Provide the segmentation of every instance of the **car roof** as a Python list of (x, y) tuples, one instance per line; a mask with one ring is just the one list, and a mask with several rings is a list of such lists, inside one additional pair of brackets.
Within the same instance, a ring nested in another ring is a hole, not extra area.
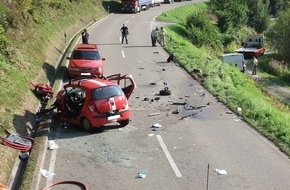
[(75, 50), (83, 50), (81, 49), (86, 50), (97, 50), (98, 49), (96, 44), (78, 44), (77, 46), (76, 44)]
[(86, 78), (82, 79), (77, 79), (76, 81), (76, 79), (71, 82), (71, 84), (83, 87), (89, 89), (93, 89), (105, 86), (117, 85), (118, 84), (114, 82), (114, 81), (102, 79), (103, 78)]

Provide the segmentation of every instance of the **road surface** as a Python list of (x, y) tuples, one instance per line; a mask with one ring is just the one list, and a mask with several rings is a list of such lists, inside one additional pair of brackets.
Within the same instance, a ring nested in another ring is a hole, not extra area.
[[(85, 132), (81, 129), (73, 126), (64, 126), (56, 120), (52, 121), (50, 137), (47, 137), (58, 145), (57, 149), (45, 151), (42, 161), (37, 169), (33, 184), (33, 190), (42, 188), (49, 184), (61, 181), (71, 180), (83, 182), (91, 190), (138, 190), (154, 190), (221, 189), (225, 190), (242, 189), (260, 190), (273, 189), (286, 190), (290, 189), (290, 163), (288, 158), (279, 151), (276, 147), (230, 111), (194, 80), (177, 64), (165, 62), (168, 56), (161, 46), (151, 47), (150, 30), (160, 25), (153, 19), (162, 12), (174, 7), (198, 1), (165, 4), (137, 14), (113, 14), (107, 17), (88, 30), (92, 43), (97, 43), (103, 56), (107, 58), (104, 64), (104, 70), (105, 76), (117, 73), (132, 74), (137, 84), (135, 91), (129, 100), (132, 112), (131, 120), (128, 126), (120, 128), (116, 125), (110, 125), (106, 127), (104, 132), (91, 134)], [(129, 44), (122, 45), (120, 41), (120, 29), (124, 23), (130, 28)], [(165, 88), (163, 83), (167, 84), (172, 94), (168, 96), (160, 96), (159, 91)], [(180, 104), (187, 102), (192, 109), (187, 109)], [(157, 130), (151, 130), (154, 124), (162, 125)], [(56, 189), (75, 189), (69, 185)], [(139, 176), (140, 171), (145, 171), (145, 179)], [(40, 173), (41, 169), (48, 172), (46, 177)], [(177, 110), (182, 111), (178, 114), (174, 114)]]

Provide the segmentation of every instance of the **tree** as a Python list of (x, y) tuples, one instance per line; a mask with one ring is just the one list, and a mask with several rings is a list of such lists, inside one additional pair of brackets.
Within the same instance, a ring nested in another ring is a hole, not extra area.
[(218, 19), (218, 23), (217, 24), (219, 28), (223, 33), (227, 32), (229, 28), (234, 27), (240, 27), (241, 25), (245, 25), (247, 22), (247, 14), (248, 10), (244, 1), (238, 0), (212, 0), (210, 1), (212, 8), (213, 12), (214, 12)]
[(197, 13), (195, 13), (188, 17), (186, 23), (186, 27), (188, 36), (192, 43), (198, 47), (205, 46), (210, 47), (214, 49), (218, 49), (222, 48), (222, 44), (218, 29), (215, 25), (213, 25), (209, 19), (203, 14)]
[(285, 11), (288, 6), (288, 1), (286, 0), (270, 0), (269, 6), (268, 9), (269, 14), (273, 15), (274, 16), (278, 16), (279, 13)]
[(269, 16), (267, 8), (267, 3), (268, 2), (263, 2), (260, 0), (252, 1), (254, 0), (246, 0), (248, 9), (249, 7), (248, 18), (248, 26), (249, 26), (255, 29), (257, 33), (261, 33), (265, 31), (268, 28), (270, 19)]
[(272, 28), (270, 28), (268, 32), (266, 34), (267, 38), (270, 43), (278, 52), (286, 62), (290, 63), (290, 56), (289, 52), (290, 46), (290, 32), (289, 34), (290, 27), (289, 22), (290, 24), (290, 9), (287, 10), (287, 11), (281, 14), (281, 15)]

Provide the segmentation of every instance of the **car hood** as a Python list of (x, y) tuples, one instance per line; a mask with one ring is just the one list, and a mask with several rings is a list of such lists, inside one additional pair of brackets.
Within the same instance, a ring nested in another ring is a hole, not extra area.
[(110, 112), (113, 113), (120, 110), (126, 109), (128, 108), (128, 104), (127, 99), (124, 95), (122, 96), (117, 96), (107, 99), (100, 100), (94, 101), (94, 103), (99, 113), (106, 113)]
[(78, 68), (82, 67), (93, 68), (97, 67), (97, 68), (101, 67), (102, 63), (102, 60), (71, 60), (69, 64), (69, 67), (78, 67)]

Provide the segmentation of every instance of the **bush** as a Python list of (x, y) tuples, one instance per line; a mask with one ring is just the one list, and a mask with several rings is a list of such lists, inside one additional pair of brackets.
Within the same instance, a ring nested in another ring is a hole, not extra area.
[(8, 41), (5, 35), (5, 31), (1, 24), (0, 25), (0, 53), (6, 55), (7, 53), (6, 49), (7, 45), (7, 41)]
[(197, 13), (193, 13), (192, 15), (187, 18), (186, 23), (187, 35), (191, 42), (198, 47), (207, 46), (212, 48), (216, 50), (222, 49), (222, 43), (221, 39), (220, 34), (217, 27), (211, 23), (209, 19), (203, 14)]
[(7, 17), (6, 13), (7, 15), (6, 11), (5, 6), (0, 3), (0, 26), (1, 24), (3, 28), (6, 28), (7, 26)]

